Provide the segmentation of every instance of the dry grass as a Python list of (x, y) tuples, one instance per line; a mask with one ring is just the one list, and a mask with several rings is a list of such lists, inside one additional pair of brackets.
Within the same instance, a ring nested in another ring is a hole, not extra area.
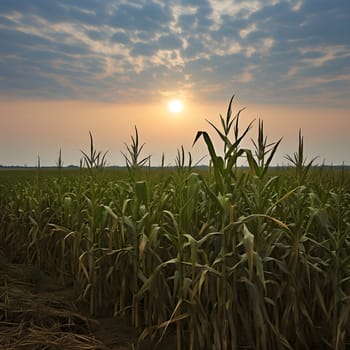
[[(57, 350), (125, 350), (132, 349), (138, 338), (137, 332), (130, 324), (129, 319), (104, 318), (94, 319), (85, 316), (86, 308), (83, 304), (76, 304), (76, 296), (72, 288), (63, 288), (52, 278), (41, 272), (41, 276), (36, 267), (30, 265), (9, 263), (0, 249), (0, 349), (5, 350)], [(174, 341), (167, 337), (160, 349), (174, 349)], [(142, 349), (147, 350), (153, 349), (154, 344), (146, 340), (141, 343)]]
[(19, 264), (9, 264), (1, 253), (0, 260), (0, 348), (8, 350), (30, 349), (35, 350), (73, 349), (86, 350), (108, 349), (91, 334), (91, 328), (93, 321), (78, 313), (73, 303), (69, 301), (73, 296), (71, 292), (54, 285), (52, 280), (42, 281), (36, 285), (25, 281), (32, 273), (32, 267)]

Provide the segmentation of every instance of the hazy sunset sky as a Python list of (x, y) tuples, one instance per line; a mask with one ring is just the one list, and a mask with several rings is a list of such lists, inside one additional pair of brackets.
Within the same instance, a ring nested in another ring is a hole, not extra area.
[[(198, 129), (212, 132), (205, 118), (217, 123), (219, 114), (225, 114), (230, 97), (234, 94), (234, 111), (246, 106), (241, 118), (242, 128), (253, 119), (263, 118), (265, 125), (265, 131), (271, 141), (284, 137), (274, 163), (287, 164), (284, 156), (297, 150), (298, 129), (302, 128), (307, 157), (319, 156), (318, 162), (332, 164), (350, 163), (350, 0), (344, 0), (235, 0), (158, 0), (0, 0), (0, 165), (35, 165), (39, 154), (42, 164), (55, 165), (61, 147), (64, 164), (79, 164), (80, 150), (87, 150), (89, 143), (89, 129), (93, 134), (98, 150), (108, 150), (108, 164), (124, 165), (122, 154), (136, 124), (142, 141), (146, 142), (145, 155), (152, 154), (152, 164), (158, 165), (164, 151), (166, 163), (173, 163), (177, 149), (182, 145), (197, 159), (208, 153), (202, 140), (192, 149), (192, 143)], [(168, 111), (167, 104), (173, 98), (183, 100), (184, 110), (176, 114)], [(251, 145), (250, 138), (256, 138), (257, 119), (245, 145)]]

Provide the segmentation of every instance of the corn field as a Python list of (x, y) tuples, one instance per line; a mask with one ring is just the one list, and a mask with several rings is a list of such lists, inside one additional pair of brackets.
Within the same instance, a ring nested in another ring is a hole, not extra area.
[[(217, 152), (208, 131), (198, 131), (194, 143), (205, 142), (210, 158), (210, 169), (198, 170), (192, 163), (191, 155), (179, 149), (175, 169), (145, 167), (149, 158), (139, 159), (141, 149), (137, 132), (125, 154), (127, 171), (105, 169), (105, 153), (97, 152), (90, 133), (90, 152), (84, 152), (80, 170), (68, 170), (59, 166), (54, 172), (38, 168), (31, 171), (1, 171), (0, 176), (0, 240), (14, 260), (37, 265), (58, 278), (63, 286), (73, 282), (81, 300), (88, 304), (91, 315), (112, 314), (116, 317), (130, 315), (134, 326), (140, 330), (140, 340), (149, 337), (159, 342), (170, 332), (176, 335), (177, 349), (206, 350), (247, 349), (267, 350), (330, 349), (350, 349), (350, 174), (344, 169), (330, 169), (324, 166), (313, 166), (313, 160), (307, 161), (304, 155), (303, 137), (300, 131), (297, 153), (286, 157), (291, 165), (282, 170), (270, 166), (281, 139), (270, 144), (265, 136), (263, 122), (259, 121), (258, 134), (250, 149), (240, 147), (250, 133), (252, 122), (244, 131), (239, 129), (240, 111), (233, 116), (230, 99), (226, 117), (220, 116), (219, 127), (209, 121), (209, 127), (222, 141), (223, 149)], [(243, 157), (248, 165), (244, 170), (236, 164)]]

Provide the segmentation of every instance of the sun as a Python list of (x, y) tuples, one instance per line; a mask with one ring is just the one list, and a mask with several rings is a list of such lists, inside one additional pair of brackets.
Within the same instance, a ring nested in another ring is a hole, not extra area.
[(168, 108), (171, 113), (180, 113), (183, 109), (183, 104), (181, 100), (175, 99), (173, 100), (171, 100), (168, 105)]

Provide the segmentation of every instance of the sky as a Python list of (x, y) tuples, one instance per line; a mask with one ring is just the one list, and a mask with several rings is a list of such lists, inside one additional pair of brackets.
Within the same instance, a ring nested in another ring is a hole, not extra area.
[[(285, 155), (297, 151), (299, 127), (304, 135), (305, 153), (309, 159), (318, 156), (317, 163), (350, 164), (350, 1), (346, 0), (162, 0), (0, 0), (0, 165), (35, 165), (39, 156), (43, 165), (55, 165), (61, 148), (64, 165), (79, 164), (81, 151), (89, 148), (89, 130), (93, 134), (96, 148), (107, 153), (108, 164), (124, 165), (123, 153), (137, 125), (141, 143), (145, 142), (144, 155), (152, 155), (151, 164), (158, 165), (164, 152), (166, 164), (174, 164), (177, 150), (182, 146), (197, 160), (208, 153), (202, 140), (192, 146), (197, 131), (204, 130), (211, 134), (219, 153), (222, 147), (205, 118), (219, 126), (219, 114), (225, 116), (229, 100), (234, 94), (233, 111), (246, 107), (241, 115), (240, 124), (242, 129), (255, 119), (254, 127), (245, 139), (244, 147), (252, 147), (251, 139), (256, 139), (258, 119), (263, 119), (268, 140), (274, 142), (283, 137), (273, 164), (288, 164)], [(166, 105), (175, 97), (184, 103), (183, 111), (176, 114), (169, 111)]]

